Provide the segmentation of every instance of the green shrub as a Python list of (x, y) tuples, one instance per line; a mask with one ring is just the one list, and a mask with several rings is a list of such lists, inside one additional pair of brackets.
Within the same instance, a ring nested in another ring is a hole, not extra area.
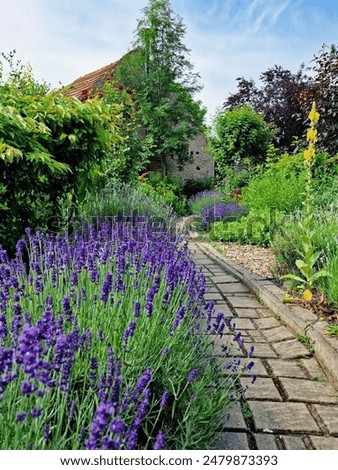
[(252, 210), (249, 215), (242, 217), (239, 221), (223, 222), (217, 222), (213, 224), (210, 230), (209, 235), (212, 240), (226, 242), (234, 242), (242, 244), (253, 244), (263, 246), (268, 246), (273, 238), (277, 227), (284, 220), (284, 213), (273, 209), (266, 208), (262, 210)]
[(180, 215), (186, 215), (188, 208), (188, 201), (186, 197), (182, 192), (183, 186), (182, 182), (178, 179), (171, 176), (162, 177), (160, 173), (156, 171), (153, 171), (148, 174), (146, 179), (141, 183), (144, 189), (150, 194), (155, 194), (160, 195), (164, 204), (169, 205), (173, 208), (176, 213)]
[[(313, 244), (317, 252), (322, 252), (316, 266), (319, 269), (327, 270), (332, 276), (320, 279), (319, 288), (325, 295), (327, 299), (333, 302), (338, 302), (338, 296), (337, 278), (338, 272), (338, 245), (337, 241), (338, 227), (338, 213), (337, 209), (330, 211), (324, 211), (319, 209), (315, 210)], [(301, 249), (301, 242), (298, 224), (302, 213), (298, 211), (288, 216), (276, 234), (272, 243), (272, 249), (274, 250), (278, 267), (280, 274), (285, 274), (291, 272), (298, 275), (299, 273), (295, 265), (296, 260), (299, 258), (299, 252)]]
[(285, 168), (280, 169), (274, 168), (269, 168), (263, 173), (252, 178), (246, 188), (242, 190), (243, 197), (242, 204), (256, 210), (268, 208), (275, 208), (279, 211), (290, 212), (301, 206), (303, 200), (304, 184), (304, 171), (298, 174)]
[(210, 134), (209, 139), (209, 149), (216, 163), (216, 171), (221, 178), (224, 178), (226, 169), (230, 165), (241, 165), (246, 158), (251, 158), (255, 164), (261, 163), (266, 160), (269, 143), (272, 141), (273, 133), (261, 115), (257, 113), (251, 108), (246, 105), (241, 107), (236, 107), (229, 111), (225, 110), (221, 110), (216, 114)]

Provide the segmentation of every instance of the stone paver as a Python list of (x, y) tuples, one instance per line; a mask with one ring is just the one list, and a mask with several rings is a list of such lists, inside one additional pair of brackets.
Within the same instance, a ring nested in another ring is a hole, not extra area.
[(249, 446), (247, 434), (242, 432), (224, 432), (226, 433), (221, 433), (214, 443), (213, 447), (218, 450), (249, 450)]
[(327, 430), (332, 434), (334, 434), (338, 435), (338, 405), (337, 407), (318, 405), (313, 405), (313, 409), (318, 415), (322, 421)]
[(223, 274), (221, 275), (213, 275), (211, 278), (212, 282), (217, 285), (222, 285), (222, 284), (238, 282), (240, 285), (241, 283), (232, 276), (230, 275)]
[(278, 359), (268, 359), (268, 364), (271, 368), (274, 376), (285, 377), (306, 378), (306, 375), (297, 362)]
[(318, 450), (338, 450), (338, 438), (332, 437), (331, 437), (310, 436), (310, 440), (314, 448)]
[(240, 293), (246, 293), (250, 292), (248, 288), (242, 284), (240, 283), (227, 283), (229, 284), (220, 285), (219, 288), (223, 295), (225, 294)]
[(230, 296), (229, 301), (233, 307), (244, 308), (250, 308), (248, 309), (256, 308), (260, 308), (261, 304), (255, 299), (255, 297), (246, 296), (244, 297), (231, 297)]
[(329, 384), (324, 384), (316, 382), (310, 380), (306, 380), (291, 378), (280, 378), (280, 381), (287, 395), (287, 398), (291, 401), (297, 401), (305, 403), (317, 403), (338, 404), (337, 391)]
[(252, 412), (256, 429), (262, 431), (268, 429), (274, 432), (316, 432), (320, 431), (319, 427), (307, 408), (303, 403), (295, 403), (285, 402), (281, 403), (277, 402), (268, 402), (250, 401), (249, 406)]
[(286, 435), (288, 436), (282, 436), (282, 438), (284, 442), (286, 450), (306, 450), (307, 448), (302, 437), (298, 436)]
[(274, 344), (274, 348), (281, 358), (286, 359), (292, 359), (305, 357), (310, 355), (310, 353), (306, 347), (295, 339), (291, 340)]
[(277, 358), (277, 355), (272, 348), (268, 343), (255, 343), (245, 342), (244, 345), (246, 351), (249, 351), (250, 347), (254, 345), (254, 350), (252, 356), (254, 358), (258, 357), (261, 358)]
[[(261, 304), (254, 295), (249, 293), (247, 287), (200, 250), (196, 252), (198, 263), (206, 274), (210, 290), (206, 295), (206, 299), (215, 301), (214, 318), (220, 310), (227, 317), (233, 317), (232, 324), (236, 324), (236, 332), (240, 331), (245, 341), (243, 349), (239, 350), (237, 343), (232, 341), (234, 333), (226, 329), (224, 337), (212, 336), (214, 343), (214, 356), (225, 357), (221, 347), (226, 344), (240, 359), (243, 365), (254, 362), (254, 367), (250, 370), (244, 370), (240, 378), (241, 387), (249, 387), (244, 397), (249, 411), (244, 419), (240, 403), (234, 403), (230, 409), (231, 420), (224, 419), (224, 428), (218, 436), (216, 448), (222, 450), (245, 450), (249, 449), (268, 450), (287, 449), (285, 450), (338, 449), (338, 392), (331, 384), (322, 368), (304, 345), (295, 339), (291, 331), (277, 319), (267, 307)], [(253, 345), (254, 349), (251, 359), (245, 356)], [(309, 324), (313, 319), (310, 312), (304, 317)], [(226, 358), (218, 359), (222, 362), (230, 360)], [(294, 313), (301, 313), (297, 306)], [(253, 376), (257, 377), (253, 384)]]
[(270, 318), (265, 318), (259, 319), (255, 321), (256, 324), (259, 329), (264, 330), (273, 328), (280, 327), (280, 322), (274, 318), (268, 317)]
[(302, 359), (301, 363), (304, 368), (308, 373), (312, 379), (317, 378), (325, 378), (325, 375), (322, 370), (315, 358), (311, 358), (305, 359), (306, 358)]
[(243, 376), (250, 376), (254, 375), (259, 376), (267, 376), (269, 375), (261, 359), (256, 358), (253, 360), (254, 364), (253, 368), (249, 371), (247, 371), (247, 370), (243, 372)]
[(260, 314), (259, 313), (256, 309), (250, 308), (236, 308), (236, 313), (239, 318), (253, 318), (257, 319), (260, 318)]
[(226, 421), (224, 428), (224, 430), (227, 429), (234, 429), (237, 431), (246, 431), (247, 427), (242, 412), (240, 403), (236, 403), (231, 406), (231, 410), (229, 414), (230, 415)]
[(279, 449), (275, 436), (267, 434), (256, 434), (254, 435), (256, 442), (257, 446), (259, 450), (277, 450)]
[(283, 341), (294, 338), (294, 336), (290, 330), (283, 326), (279, 326), (277, 327), (272, 329), (264, 330), (263, 334), (268, 341), (273, 343)]
[(243, 387), (249, 387), (245, 394), (246, 399), (250, 400), (252, 399), (259, 400), (282, 401), (282, 398), (275, 385), (271, 378), (261, 378), (263, 377), (258, 378), (254, 384), (252, 384), (252, 379), (248, 377), (241, 378), (241, 383)]

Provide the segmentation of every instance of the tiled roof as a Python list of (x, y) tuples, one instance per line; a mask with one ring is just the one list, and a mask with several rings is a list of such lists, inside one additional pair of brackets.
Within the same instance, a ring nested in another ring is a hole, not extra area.
[(105, 81), (113, 78), (116, 67), (120, 63), (121, 59), (101, 68), (76, 79), (73, 83), (65, 87), (64, 95), (73, 96), (79, 99), (84, 95), (93, 90), (100, 90)]

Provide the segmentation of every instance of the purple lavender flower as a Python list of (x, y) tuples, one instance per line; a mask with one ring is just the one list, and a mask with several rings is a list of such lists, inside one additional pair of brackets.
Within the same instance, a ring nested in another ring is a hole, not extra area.
[(166, 405), (170, 394), (169, 393), (167, 390), (165, 390), (162, 395), (160, 404), (160, 408), (163, 409), (164, 409)]
[(130, 322), (127, 328), (124, 332), (123, 337), (123, 348), (126, 349), (127, 345), (128, 339), (134, 335), (136, 324), (133, 320), (132, 322)]
[(198, 370), (194, 368), (189, 372), (187, 379), (188, 384), (189, 383), (193, 382), (196, 378), (198, 374)]
[(160, 430), (156, 438), (156, 440), (153, 447), (153, 450), (165, 450), (166, 448), (166, 439), (164, 433)]
[(31, 415), (33, 419), (37, 419), (41, 414), (42, 413), (42, 409), (40, 408), (35, 407), (35, 409), (34, 407), (31, 413)]
[(247, 356), (248, 358), (252, 357), (253, 353), (254, 353), (254, 349), (255, 349), (253, 345), (252, 344), (248, 352)]
[(16, 420), (17, 422), (21, 422), (25, 421), (26, 417), (27, 417), (27, 413), (25, 412), (18, 412), (16, 415)]
[(125, 431), (126, 430), (126, 426), (123, 420), (119, 418), (114, 418), (111, 423), (109, 427), (110, 432), (114, 434), (123, 434)]
[(136, 301), (138, 302), (135, 302), (134, 307), (134, 317), (136, 318), (140, 317), (140, 310), (141, 306), (140, 302)]
[(108, 271), (104, 282), (102, 288), (101, 296), (101, 300), (106, 304), (108, 300), (108, 297), (112, 289), (112, 278), (113, 276), (111, 271)]
[(247, 367), (245, 367), (247, 371), (252, 371), (250, 370), (254, 367), (254, 363), (252, 360), (250, 363), (245, 366)]
[(163, 356), (161, 357), (166, 357), (169, 352), (169, 348), (167, 347), (165, 347), (162, 351), (161, 355)]
[(246, 213), (245, 209), (234, 202), (229, 204), (214, 204), (203, 208), (201, 212), (201, 226), (203, 230), (207, 231), (210, 224), (214, 222), (219, 221), (233, 220), (240, 217)]

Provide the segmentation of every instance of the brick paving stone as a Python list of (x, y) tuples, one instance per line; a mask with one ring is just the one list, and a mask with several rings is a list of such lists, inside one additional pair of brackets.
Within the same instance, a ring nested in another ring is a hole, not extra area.
[(214, 301), (218, 300), (223, 301), (223, 298), (219, 292), (213, 293), (208, 293), (208, 292), (204, 295), (204, 299), (207, 301)]
[(275, 436), (270, 435), (266, 434), (254, 434), (258, 450), (278, 450), (279, 448), (277, 444)]
[[(236, 308), (235, 311), (239, 318), (253, 318), (257, 319), (260, 318), (260, 314), (258, 313), (256, 309), (242, 308)], [(230, 302), (230, 297), (229, 300)]]
[(234, 429), (237, 431), (246, 431), (247, 427), (243, 416), (240, 403), (234, 403), (231, 407), (229, 411), (230, 418), (225, 418), (225, 421), (223, 430), (228, 429)]
[[(243, 371), (243, 376), (249, 375), (249, 376), (253, 375), (262, 376), (267, 376), (269, 375), (261, 359), (256, 358), (252, 360), (254, 363), (254, 367), (249, 371), (247, 370)], [(246, 360), (249, 361), (249, 359)]]
[(207, 291), (209, 293), (217, 293), (218, 295), (219, 291), (216, 286), (212, 285), (210, 286), (208, 286)]
[(307, 380), (292, 378), (280, 378), (280, 381), (286, 393), (289, 400), (293, 401), (297, 401), (309, 403), (324, 403), (331, 404), (329, 403), (337, 404), (338, 402), (337, 391), (329, 384), (324, 384), (310, 380), (306, 379)]
[(277, 402), (268, 402), (250, 401), (249, 406), (252, 412), (255, 425), (257, 431), (268, 429), (274, 432), (319, 432), (320, 430), (317, 424), (303, 403), (295, 403), (285, 402), (281, 403)]
[(271, 313), (268, 309), (260, 308), (258, 310), (257, 308), (258, 314), (259, 312), (261, 316), (267, 318), (267, 317), (271, 317)]
[(282, 326), (278, 326), (278, 327), (272, 329), (264, 330), (263, 334), (269, 342), (278, 342), (294, 338), (294, 336), (286, 327)]
[(274, 347), (278, 354), (281, 358), (286, 359), (292, 359), (301, 358), (309, 355), (310, 354), (307, 348), (297, 340), (290, 340), (274, 344)]
[(310, 358), (306, 359), (302, 359), (301, 364), (302, 362), (302, 365), (309, 374), (311, 378), (316, 378), (320, 377), (321, 378), (325, 378), (325, 375), (323, 371), (315, 358)]
[(328, 431), (332, 434), (338, 434), (338, 407), (336, 406), (313, 405), (313, 408), (315, 411), (319, 416), (323, 422)]
[(253, 385), (250, 377), (241, 377), (241, 383), (243, 387), (249, 386), (248, 389), (245, 393), (245, 398), (248, 400), (254, 399), (255, 400), (261, 400), (282, 401), (282, 398), (277, 389), (272, 379), (270, 378), (258, 378)]
[(220, 275), (213, 275), (212, 278), (212, 282), (215, 284), (222, 284), (238, 282), (239, 284), (239, 282), (237, 279), (230, 275), (224, 274)]
[(312, 444), (316, 450), (338, 450), (338, 438), (332, 437), (311, 436), (309, 436), (310, 440)]
[(284, 442), (286, 450), (307, 450), (307, 449), (303, 440), (301, 436), (296, 436), (289, 435), (285, 436), (281, 436)]
[(246, 433), (238, 432), (224, 432), (226, 433), (221, 433), (215, 441), (213, 447), (218, 450), (249, 450), (249, 445), (248, 438)]
[(233, 322), (234, 323), (236, 324), (236, 328), (239, 330), (255, 330), (255, 326), (250, 319), (246, 318), (235, 318)]
[(215, 316), (220, 312), (224, 313), (225, 317), (233, 316), (233, 314), (228, 305), (224, 303), (219, 303), (221, 304), (216, 304), (214, 310), (214, 316)]
[(260, 308), (261, 304), (253, 297), (248, 296), (244, 297), (233, 297), (229, 298), (229, 301), (233, 307), (244, 308), (250, 308), (248, 309), (256, 308)]
[(245, 341), (244, 346), (244, 347), (247, 353), (252, 345), (254, 346), (254, 351), (252, 355), (252, 358), (257, 358), (255, 357), (262, 358), (277, 358), (277, 355), (273, 350), (269, 344), (265, 343), (254, 343), (246, 342)]
[(259, 329), (264, 330), (279, 327), (281, 326), (280, 322), (274, 318), (270, 317), (268, 318), (262, 318), (258, 320), (255, 321), (255, 323)]
[(224, 294), (225, 295), (235, 293), (243, 293), (250, 292), (248, 288), (242, 284), (240, 283), (230, 283), (226, 284), (218, 285), (219, 288), (223, 295)]
[(266, 343), (266, 339), (262, 334), (260, 331), (254, 330), (248, 330), (248, 334), (252, 337), (253, 342), (258, 343)]
[(307, 378), (305, 373), (298, 364), (297, 362), (293, 361), (288, 361), (277, 359), (269, 359), (267, 364), (271, 367), (273, 375), (281, 377)]

